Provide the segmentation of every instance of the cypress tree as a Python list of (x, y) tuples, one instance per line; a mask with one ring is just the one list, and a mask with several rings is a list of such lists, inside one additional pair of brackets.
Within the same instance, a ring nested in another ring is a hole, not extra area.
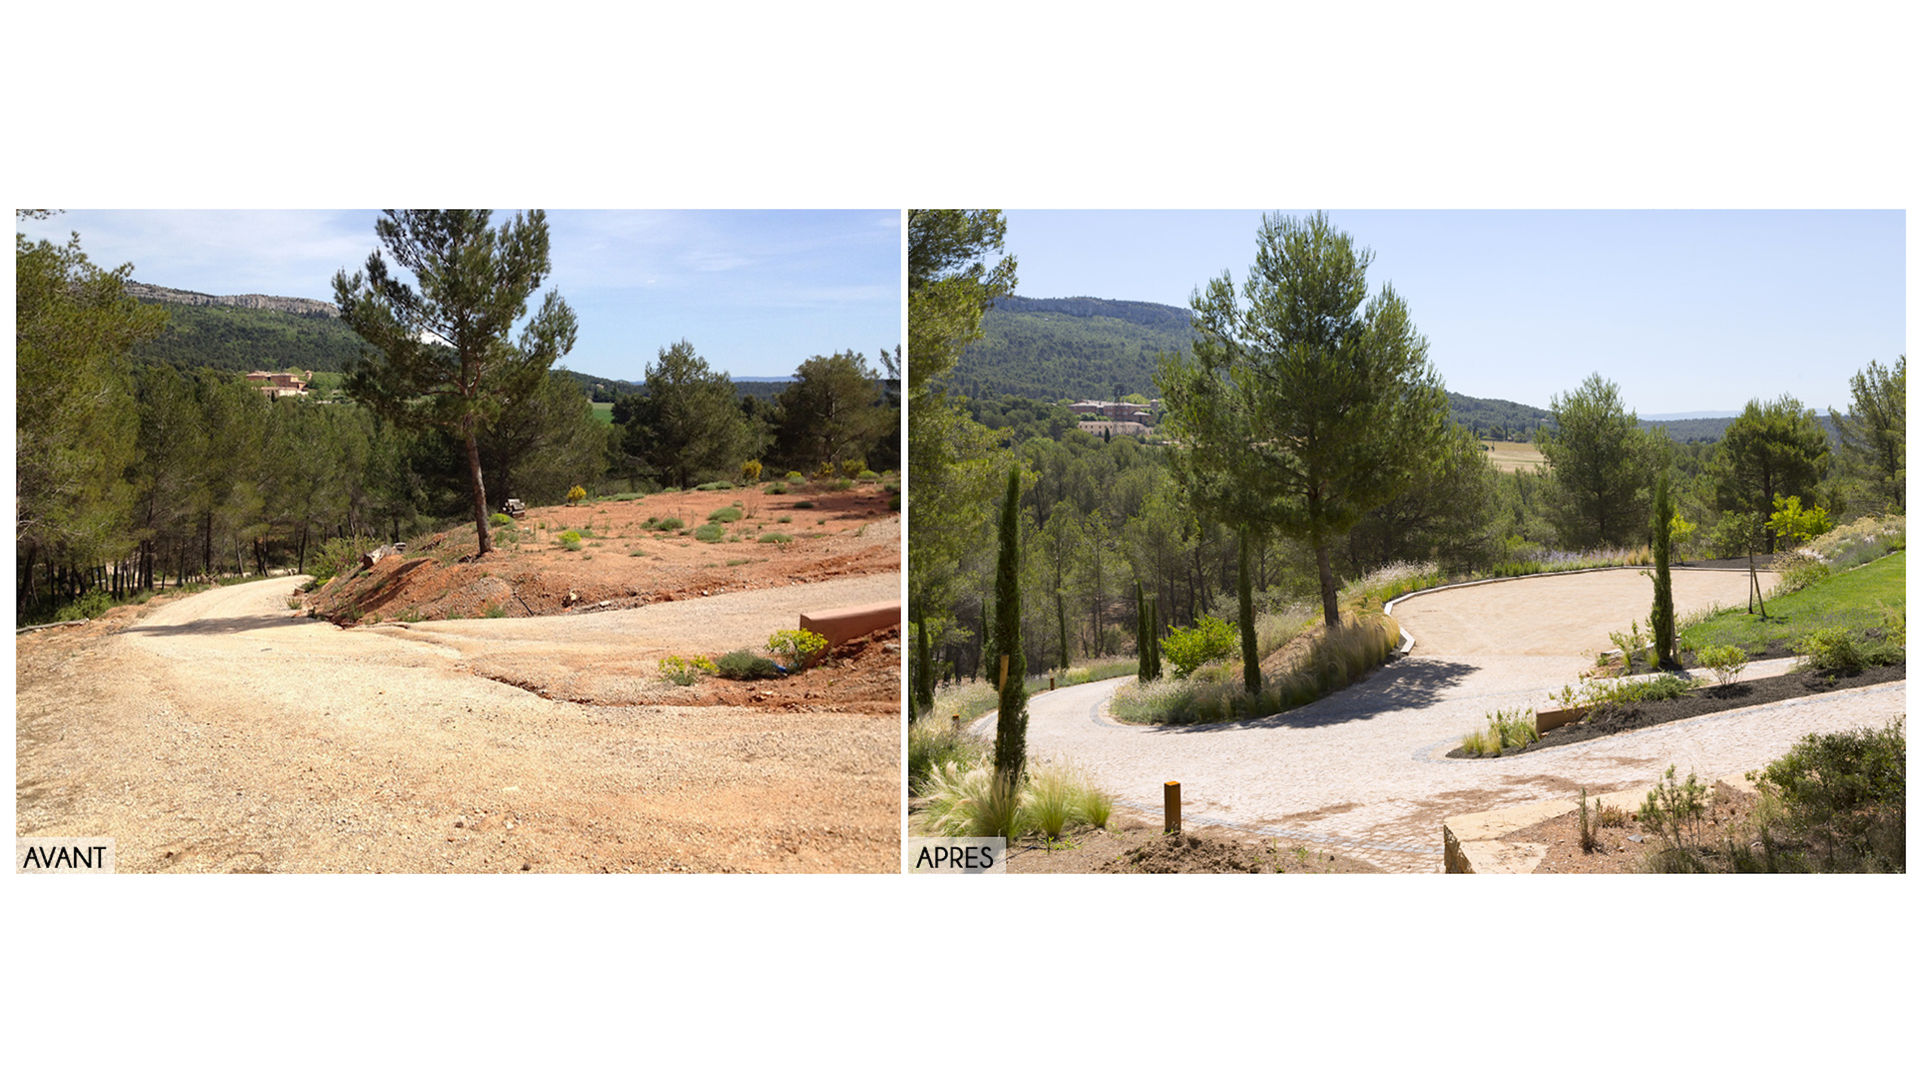
[(1653, 605), (1650, 620), (1658, 664), (1662, 667), (1675, 667), (1675, 621), (1670, 568), (1670, 537), (1673, 512), (1670, 498), (1668, 474), (1663, 468), (1656, 482), (1653, 504), (1652, 545), (1655, 564)]
[(1243, 684), (1248, 694), (1257, 694), (1261, 687), (1261, 675), (1252, 604), (1250, 563), (1252, 546), (1252, 531), (1243, 526), (1240, 531), (1240, 541), (1237, 588), (1243, 668)]
[(1060, 668), (1063, 672), (1068, 667), (1070, 662), (1067, 620), (1064, 602), (1064, 594), (1060, 592), (1055, 592), (1059, 644)]
[(918, 622), (918, 631), (915, 660), (913, 693), (912, 698), (919, 708), (930, 709), (933, 701), (932, 663), (929, 633), (924, 615)]
[(1150, 654), (1149, 627), (1148, 614), (1142, 586), (1136, 581), (1135, 595), (1136, 609), (1136, 650), (1138, 658), (1137, 679), (1141, 682), (1150, 681), (1149, 668)]
[(1016, 466), (1010, 473), (999, 528), (1000, 540), (996, 584), (994, 652), (989, 659), (990, 678), (1000, 678), (999, 656), (1007, 657), (1006, 679), (1000, 684), (995, 751), (995, 773), (998, 780), (1017, 785), (1024, 775), (1027, 720), (1026, 666), (1021, 634), (1021, 600), (1019, 590), (1019, 471)]
[(1158, 614), (1157, 596), (1148, 601), (1148, 644), (1150, 649), (1149, 676), (1150, 681), (1158, 680), (1162, 675), (1161, 652), (1161, 643), (1157, 633), (1160, 622)]

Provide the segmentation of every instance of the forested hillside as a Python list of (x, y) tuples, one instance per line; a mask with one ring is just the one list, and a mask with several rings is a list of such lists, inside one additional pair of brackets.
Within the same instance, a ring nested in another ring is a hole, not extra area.
[(1188, 311), (1182, 308), (1150, 303), (1085, 298), (1032, 299), (1015, 296), (1002, 299), (987, 311), (982, 322), (982, 338), (962, 352), (950, 381), (953, 390), (970, 397), (1009, 395), (1044, 400), (1071, 398), (1117, 399), (1129, 393), (1157, 396), (1153, 380), (1160, 352), (1185, 350), (1191, 339)]
[(297, 314), (285, 311), (220, 305), (216, 306), (165, 301), (155, 304), (167, 313), (167, 328), (156, 337), (135, 346), (130, 357), (137, 362), (164, 363), (180, 369), (211, 368), (228, 371), (297, 369), (341, 373), (359, 353), (360, 339), (335, 316), (321, 313)]

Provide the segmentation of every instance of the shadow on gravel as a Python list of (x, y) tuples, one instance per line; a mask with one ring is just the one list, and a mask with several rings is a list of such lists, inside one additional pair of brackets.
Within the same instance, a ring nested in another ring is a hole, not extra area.
[(1408, 658), (1387, 665), (1363, 681), (1313, 703), (1282, 713), (1267, 717), (1200, 725), (1164, 725), (1148, 729), (1163, 734), (1185, 734), (1227, 730), (1243, 730), (1273, 728), (1314, 728), (1370, 719), (1385, 713), (1409, 709), (1424, 709), (1438, 702), (1442, 693), (1479, 669), (1475, 665), (1448, 660)]
[(284, 615), (268, 614), (210, 619), (197, 619), (187, 623), (168, 625), (136, 625), (128, 627), (120, 633), (155, 636), (220, 635), (309, 624), (312, 620), (299, 619), (290, 612)]

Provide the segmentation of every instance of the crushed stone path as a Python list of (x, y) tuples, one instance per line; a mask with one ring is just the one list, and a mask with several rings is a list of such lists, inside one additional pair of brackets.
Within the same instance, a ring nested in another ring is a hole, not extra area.
[[(1441, 822), (1449, 816), (1509, 803), (1642, 786), (1655, 782), (1668, 765), (1709, 777), (1753, 769), (1779, 756), (1804, 734), (1887, 723), (1905, 714), (1905, 681), (1752, 707), (1506, 758), (1461, 761), (1443, 757), (1467, 732), (1484, 727), (1490, 710), (1542, 707), (1607, 645), (1606, 632), (1646, 615), (1652, 584), (1636, 570), (1496, 582), (1435, 592), (1396, 605), (1394, 614), (1417, 641), (1412, 655), (1386, 666), (1364, 682), (1305, 707), (1269, 718), (1191, 727), (1148, 727), (1114, 722), (1106, 707), (1126, 677), (1037, 695), (1030, 701), (1029, 754), (1035, 760), (1064, 759), (1085, 770), (1124, 805), (1158, 816), (1163, 782), (1180, 780), (1185, 820), (1248, 829), (1285, 840), (1334, 848), (1398, 873), (1442, 871)], [(1675, 572), (1676, 599), (1682, 612), (1744, 601), (1745, 575)], [(1544, 626), (1598, 626), (1575, 636), (1574, 647), (1551, 648), (1542, 638)], [(1785, 664), (1759, 663), (1742, 676), (1760, 677)], [(973, 729), (990, 739), (995, 718), (989, 713)]]
[[(808, 585), (601, 615), (416, 626), (406, 631), (345, 630), (294, 615), (287, 603), (297, 578), (218, 588), (167, 603), (115, 633), (43, 631), (21, 646), (16, 695), (16, 807), (20, 835), (114, 836), (121, 871), (369, 872), (897, 872), (900, 798), (898, 713), (772, 712), (733, 706), (596, 706), (546, 699), (479, 672), (467, 652), (476, 636), (493, 635), (564, 665), (615, 649), (623, 632), (636, 647), (741, 633), (749, 626), (792, 625), (789, 602), (817, 603), (828, 595)], [(898, 591), (898, 575), (854, 588)]]

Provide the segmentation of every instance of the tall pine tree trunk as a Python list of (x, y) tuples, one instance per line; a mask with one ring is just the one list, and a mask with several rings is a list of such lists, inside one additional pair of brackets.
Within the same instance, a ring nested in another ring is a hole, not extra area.
[(463, 422), (468, 465), (470, 474), (474, 513), (478, 542), (478, 554), (483, 556), (493, 550), (488, 529), (488, 515), (479, 450), (477, 444), (477, 418), (470, 415)]

